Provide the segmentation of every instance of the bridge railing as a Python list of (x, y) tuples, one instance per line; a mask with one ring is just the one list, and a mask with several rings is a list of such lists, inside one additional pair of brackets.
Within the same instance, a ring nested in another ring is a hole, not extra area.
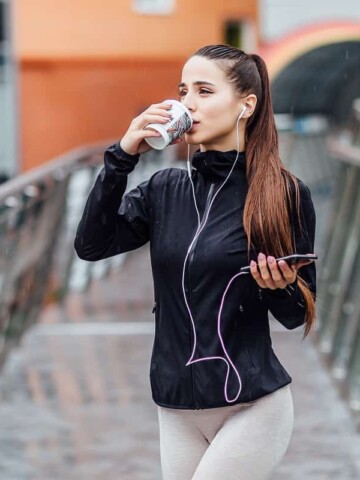
[(327, 143), (327, 148), (332, 157), (339, 161), (340, 167), (336, 181), (336, 193), (333, 200), (332, 213), (329, 221), (322, 268), (319, 279), (318, 309), (319, 313), (319, 328), (317, 334), (317, 340), (319, 349), (326, 357), (333, 376), (356, 416), (360, 421), (360, 99), (354, 102), (351, 122), (346, 130), (329, 136)]
[[(69, 290), (86, 290), (92, 278), (104, 276), (113, 268), (119, 268), (126, 255), (122, 255), (94, 263), (81, 261), (77, 258), (73, 247), (74, 237), (88, 194), (103, 163), (104, 150), (115, 141), (104, 144), (97, 144), (77, 149), (27, 173), (21, 175), (5, 183), (0, 185), (0, 367), (11, 347), (18, 343), (25, 330), (35, 322), (45, 300), (61, 301)], [(151, 173), (167, 165), (172, 158), (168, 148), (166, 157), (160, 152), (153, 151), (144, 155), (129, 179), (127, 190), (149, 177)]]

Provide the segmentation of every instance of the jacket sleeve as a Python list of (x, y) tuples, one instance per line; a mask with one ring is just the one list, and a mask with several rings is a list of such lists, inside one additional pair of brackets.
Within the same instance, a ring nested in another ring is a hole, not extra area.
[[(304, 323), (306, 310), (303, 296), (298, 286), (297, 279), (295, 282), (289, 285), (284, 289), (261, 289), (262, 295), (267, 303), (268, 308), (273, 315), (282, 325), (288, 329), (293, 329), (300, 326)], [(313, 253), (314, 249), (316, 218), (315, 211), (309, 188), (302, 182), (298, 179), (300, 194), (300, 212), (301, 226), (297, 218), (296, 209), (293, 209), (292, 220), (292, 224), (296, 253), (302, 254)], [(316, 270), (315, 261), (298, 269), (298, 274), (307, 284), (315, 299), (316, 295)]]
[(83, 260), (94, 261), (107, 258), (128, 251), (133, 250), (143, 245), (149, 240), (150, 232), (150, 209), (147, 198), (148, 192), (148, 181), (142, 183), (125, 195), (128, 174), (133, 171), (139, 160), (139, 155), (130, 155), (124, 152), (118, 142), (108, 148), (104, 154), (104, 166), (100, 172), (88, 197), (82, 217), (78, 226), (74, 244), (77, 255)]

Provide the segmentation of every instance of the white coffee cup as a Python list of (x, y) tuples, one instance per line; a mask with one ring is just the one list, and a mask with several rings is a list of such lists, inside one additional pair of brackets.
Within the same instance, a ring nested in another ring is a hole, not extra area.
[[(172, 107), (169, 111), (173, 117), (167, 124), (149, 124), (143, 128), (152, 129), (160, 133), (162, 137), (155, 137), (145, 138), (145, 141), (153, 148), (159, 150), (163, 149), (186, 132), (192, 128), (193, 120), (190, 111), (180, 102), (176, 100), (166, 100), (162, 103), (168, 103), (172, 105)], [(168, 131), (173, 130), (175, 131)]]

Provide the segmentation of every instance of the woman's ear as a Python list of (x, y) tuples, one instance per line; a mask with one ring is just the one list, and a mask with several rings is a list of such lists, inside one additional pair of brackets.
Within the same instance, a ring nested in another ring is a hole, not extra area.
[(244, 117), (250, 117), (253, 113), (256, 107), (257, 102), (257, 98), (255, 94), (249, 94), (245, 99), (246, 113), (245, 111)]

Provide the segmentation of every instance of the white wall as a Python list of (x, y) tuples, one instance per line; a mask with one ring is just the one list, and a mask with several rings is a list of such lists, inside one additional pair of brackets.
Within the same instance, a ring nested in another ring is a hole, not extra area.
[(260, 27), (262, 40), (267, 41), (273, 41), (296, 29), (315, 23), (327, 21), (360, 21), (360, 0), (259, 0)]
[[(0, 54), (5, 60), (5, 64), (0, 66), (0, 160), (0, 174), (5, 174), (12, 176), (17, 173), (19, 169), (17, 141), (18, 137), (17, 112), (17, 95), (16, 72), (16, 68), (12, 51), (11, 38), (11, 20), (9, 17), (5, 24), (5, 29), (6, 41), (0, 44)], [(0, 0), (0, 3), (8, 3), (8, 0)], [(11, 16), (10, 13), (11, 4), (9, 2), (9, 9), (7, 13)]]
[(15, 112), (16, 112), (13, 87), (12, 82), (9, 77), (9, 72), (7, 72), (7, 79), (4, 83), (0, 82), (0, 174), (6, 174), (11, 176), (18, 171), (16, 147), (16, 123)]

